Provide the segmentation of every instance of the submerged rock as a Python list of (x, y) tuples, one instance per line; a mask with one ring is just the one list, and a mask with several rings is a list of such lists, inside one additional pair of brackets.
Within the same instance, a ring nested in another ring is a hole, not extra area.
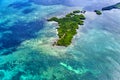
[(97, 15), (101, 15), (102, 13), (102, 12), (98, 10), (94, 10), (94, 13), (95, 11)]

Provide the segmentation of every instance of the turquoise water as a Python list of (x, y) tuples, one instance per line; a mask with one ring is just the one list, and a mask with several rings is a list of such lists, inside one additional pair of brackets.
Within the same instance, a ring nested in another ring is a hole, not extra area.
[[(120, 78), (120, 21), (120, 10), (116, 9), (105, 11), (100, 16), (96, 15), (93, 11), (95, 9), (100, 9), (103, 7), (111, 5), (120, 2), (119, 0), (114, 0), (110, 1), (100, 0), (101, 1), (95, 0), (75, 0), (77, 1), (71, 0), (47, 0), (49, 1), (44, 0), (38, 1), (40, 0), (23, 0), (25, 1), (19, 0), (1, 0), (0, 3), (0, 80), (119, 80)], [(86, 15), (85, 25), (79, 27), (77, 35), (76, 34), (74, 38), (71, 45), (67, 47), (52, 46), (53, 42), (58, 38), (56, 34), (56, 28), (58, 27), (56, 23), (52, 22), (45, 21), (52, 16), (56, 16), (60, 17), (76, 9), (82, 9), (87, 10)]]

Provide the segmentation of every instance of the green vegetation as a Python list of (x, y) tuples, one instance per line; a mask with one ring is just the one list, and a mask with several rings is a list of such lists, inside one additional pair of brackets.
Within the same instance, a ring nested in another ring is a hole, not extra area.
[(76, 10), (74, 11), (72, 12), (74, 13), (80, 13), (80, 10)]
[(53, 17), (50, 19), (47, 20), (50, 21), (56, 21), (57, 23), (58, 19), (59, 18)]
[(96, 12), (97, 15), (101, 15), (103, 13), (101, 11), (97, 10), (93, 11)]
[(85, 16), (83, 14), (79, 14), (79, 15), (75, 13), (78, 11), (73, 11), (73, 13), (70, 13), (65, 16), (66, 17), (61, 18), (53, 17), (50, 19), (47, 20), (49, 21), (53, 21), (58, 22), (59, 26), (59, 28), (57, 28), (58, 32), (58, 34), (59, 38), (55, 44), (61, 46), (66, 46), (70, 45), (73, 37), (77, 32), (76, 29), (80, 28), (77, 26), (79, 25), (83, 25), (84, 24)]

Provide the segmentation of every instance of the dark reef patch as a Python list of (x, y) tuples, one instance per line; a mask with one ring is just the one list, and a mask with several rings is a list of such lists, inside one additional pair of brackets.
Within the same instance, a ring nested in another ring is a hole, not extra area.
[(25, 7), (30, 7), (31, 5), (31, 3), (27, 2), (15, 2), (7, 6), (10, 7), (17, 9), (21, 9)]
[(0, 70), (11, 70), (17, 66), (17, 63), (16, 65), (15, 61), (11, 62), (8, 62), (4, 64), (0, 65)]
[[(0, 26), (4, 26), (10, 22), (10, 20), (5, 20), (5, 21), (0, 23)], [(5, 28), (4, 27), (0, 27), (0, 32), (1, 30), (1, 28)]]
[[(1, 54), (0, 55), (4, 56), (9, 54), (17, 50), (16, 49), (14, 46), (13, 48), (9, 48), (6, 50)], [(4, 49), (3, 50), (5, 49), (0, 47), (0, 50)]]
[(10, 33), (2, 34), (3, 36), (4, 37), (0, 38), (0, 42), (2, 43), (2, 47), (0, 47), (0, 50), (5, 49), (13, 48), (12, 49), (11, 51), (4, 52), (6, 53), (1, 55), (7, 55), (11, 53), (13, 51), (15, 51), (16, 47), (20, 45), (19, 44), (25, 40), (32, 39), (30, 38), (35, 38), (36, 37), (35, 33), (39, 31), (39, 30), (43, 28), (44, 21), (37, 20), (32, 22), (27, 23), (23, 22), (16, 22), (15, 25), (12, 26), (8, 29), (2, 29), (0, 26), (1, 30), (0, 31), (3, 32), (8, 31), (8, 30), (12, 32), (13, 33), (8, 34)]
[(34, 8), (26, 8), (28, 9), (24, 9), (22, 12), (22, 13), (27, 14), (32, 12), (36, 9)]
[(0, 79), (2, 80), (3, 79), (5, 75), (4, 76), (4, 72), (0, 71)]
[(29, 2), (32, 2), (36, 4), (43, 5), (48, 5), (46, 6), (51, 5), (63, 5), (72, 6), (72, 4), (68, 3), (71, 1), (67, 0), (29, 0)]
[(11, 80), (22, 80), (20, 79), (21, 77), (21, 76), (25, 73), (20, 71), (15, 75), (13, 76)]

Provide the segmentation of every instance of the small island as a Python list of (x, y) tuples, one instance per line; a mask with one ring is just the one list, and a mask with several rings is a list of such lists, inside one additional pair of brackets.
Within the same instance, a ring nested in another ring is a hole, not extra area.
[(102, 8), (103, 11), (108, 10), (116, 9), (120, 9), (120, 2), (118, 3), (117, 3), (113, 5)]
[(65, 46), (66, 46), (66, 47), (71, 44), (72, 40), (74, 35), (77, 34), (77, 30), (79, 27), (79, 25), (83, 25), (84, 24), (84, 20), (86, 19), (84, 15), (79, 12), (81, 11), (78, 10), (74, 11), (70, 13), (68, 13), (65, 17), (61, 18), (53, 17), (47, 20), (49, 21), (53, 21), (58, 22), (59, 27), (57, 28), (58, 34), (59, 39), (52, 45)]
[(76, 10), (74, 11), (72, 12), (74, 13), (80, 13), (80, 10)]
[(101, 15), (102, 13), (102, 12), (98, 10), (94, 10), (94, 13), (95, 11), (97, 15)]

